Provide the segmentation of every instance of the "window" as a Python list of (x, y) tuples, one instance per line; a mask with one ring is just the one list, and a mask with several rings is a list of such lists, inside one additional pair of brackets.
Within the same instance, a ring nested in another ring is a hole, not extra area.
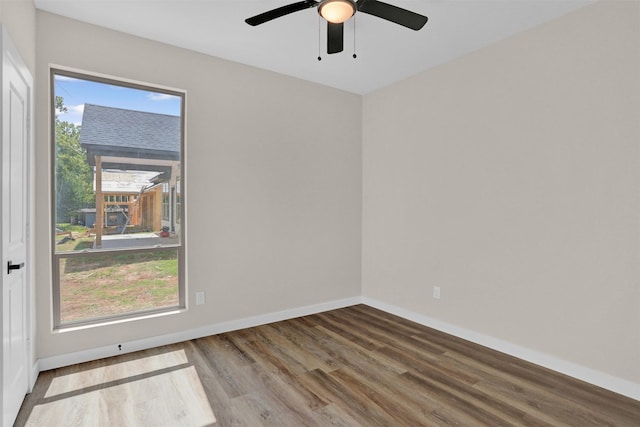
[[(53, 234), (52, 239), (54, 323), (55, 328), (103, 322), (107, 319), (131, 317), (185, 307), (183, 220), (180, 228), (175, 226), (178, 218), (184, 218), (184, 93), (63, 70), (51, 69), (53, 122), (52, 201)], [(183, 190), (180, 199), (172, 195), (180, 186)]]
[(167, 183), (163, 183), (162, 188), (162, 219), (166, 221), (170, 221), (170, 203), (169, 186)]

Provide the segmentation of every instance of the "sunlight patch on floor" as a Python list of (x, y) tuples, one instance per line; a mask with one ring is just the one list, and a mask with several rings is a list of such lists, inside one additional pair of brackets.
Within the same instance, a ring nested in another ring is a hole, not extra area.
[(26, 426), (58, 425), (71, 426), (94, 426), (103, 424), (106, 419), (109, 425), (156, 426), (210, 426), (216, 424), (216, 419), (196, 370), (189, 362), (183, 350), (179, 350), (92, 369), (85, 370), (54, 378), (46, 393), (43, 403), (34, 407)]
[(82, 370), (79, 365), (79, 371), (54, 378), (46, 393), (45, 398), (53, 397), (60, 394), (67, 393), (77, 390), (98, 386), (124, 379), (135, 377), (139, 377), (162, 369), (166, 369), (185, 364), (189, 362), (187, 357), (183, 350), (165, 352), (151, 356), (110, 364), (108, 359), (104, 359), (105, 365), (97, 368)]

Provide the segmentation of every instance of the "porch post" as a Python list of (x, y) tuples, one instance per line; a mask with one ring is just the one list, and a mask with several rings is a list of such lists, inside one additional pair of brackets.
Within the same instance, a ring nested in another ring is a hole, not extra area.
[(95, 233), (96, 231), (94, 247), (97, 248), (101, 248), (102, 244), (102, 237), (104, 221), (104, 198), (102, 192), (102, 163), (101, 156), (95, 156), (96, 191), (95, 189), (96, 208)]

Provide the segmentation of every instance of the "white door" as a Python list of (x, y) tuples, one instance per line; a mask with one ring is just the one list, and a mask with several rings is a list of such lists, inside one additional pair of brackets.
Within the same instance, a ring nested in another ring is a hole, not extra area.
[(31, 94), (32, 82), (30, 74), (20, 59), (4, 28), (2, 28), (2, 157), (2, 329), (2, 426), (9, 426), (13, 423), (29, 387), (29, 362), (28, 340), (29, 328), (27, 320), (29, 293), (29, 279), (25, 265), (27, 261), (27, 222), (28, 218), (27, 201), (27, 164), (30, 129)]

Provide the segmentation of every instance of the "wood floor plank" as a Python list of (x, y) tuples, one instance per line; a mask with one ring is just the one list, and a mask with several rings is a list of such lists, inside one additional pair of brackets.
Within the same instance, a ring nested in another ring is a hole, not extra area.
[(337, 347), (345, 359), (348, 360), (348, 365), (364, 360), (368, 363), (371, 370), (380, 370), (392, 372), (398, 374), (406, 372), (407, 368), (403, 365), (399, 363), (379, 352), (375, 351), (368, 351), (352, 343), (348, 338), (333, 331), (327, 329), (323, 326), (317, 326), (318, 331), (324, 334), (330, 342), (334, 342), (342, 345)]
[(275, 355), (263, 343), (256, 340), (242, 342), (239, 346), (245, 347), (247, 352), (251, 354), (265, 370), (279, 376), (286, 386), (293, 391), (306, 400), (305, 406), (313, 412), (327, 405), (327, 402), (322, 399), (306, 387), (300, 376), (290, 369), (288, 365)]
[(327, 400), (349, 413), (352, 417), (358, 421), (358, 425), (367, 426), (392, 426), (397, 424), (395, 420), (377, 405), (358, 391), (358, 385), (354, 384), (345, 384), (335, 379), (329, 374), (319, 369), (308, 372), (308, 378), (311, 385), (315, 388), (317, 393), (321, 395)]
[(71, 366), (41, 373), (31, 394), (26, 397), (15, 426), (204, 426), (208, 427), (301, 426), (479, 426), (586, 427), (593, 426), (640, 427), (640, 402), (625, 397), (487, 348), (364, 305), (341, 309)]
[(212, 370), (218, 382), (225, 391), (229, 398), (237, 397), (252, 391), (252, 385), (250, 379), (246, 379), (241, 373), (238, 373), (238, 366), (221, 356), (223, 353), (219, 347), (220, 341), (217, 337), (207, 337), (194, 342)]
[(273, 325), (274, 329), (288, 340), (308, 358), (312, 358), (316, 361), (311, 365), (313, 369), (317, 368), (327, 372), (338, 369), (340, 365), (332, 353), (331, 348), (319, 345), (316, 341), (309, 337), (309, 332), (312, 328), (301, 326), (296, 322), (282, 322)]
[(328, 370), (333, 369), (331, 362), (327, 360), (321, 355), (306, 350), (307, 343), (301, 342), (297, 337), (293, 336), (289, 330), (277, 323), (261, 327), (262, 334), (267, 337), (274, 347), (278, 347), (286, 351), (286, 353), (294, 359), (296, 364), (303, 367), (302, 372), (318, 369), (323, 369)]
[(342, 336), (355, 344), (368, 350), (373, 350), (387, 344), (384, 341), (377, 338), (374, 332), (369, 330), (364, 331), (357, 327), (354, 327), (353, 323), (343, 318), (335, 316), (331, 311), (327, 313), (320, 313), (314, 319), (317, 324)]
[(247, 425), (242, 421), (244, 413), (237, 412), (232, 410), (232, 401), (225, 390), (220, 384), (219, 378), (213, 368), (209, 364), (205, 355), (200, 351), (200, 347), (196, 345), (200, 340), (188, 341), (182, 344), (185, 354), (195, 368), (202, 386), (207, 397), (209, 406), (213, 412), (217, 425), (232, 426), (238, 426)]
[(276, 425), (308, 426), (317, 425), (317, 416), (310, 408), (308, 402), (304, 397), (288, 386), (279, 376), (260, 368), (260, 366), (254, 366), (247, 368), (254, 379), (254, 389), (246, 398), (254, 404), (260, 402), (260, 406), (263, 408), (261, 413), (269, 412), (272, 420), (277, 421)]
[(357, 426), (360, 424), (346, 411), (334, 404), (330, 404), (315, 411), (318, 415), (319, 419), (319, 426), (348, 427)]
[(397, 421), (398, 425), (425, 426), (434, 425), (432, 426), (443, 425), (442, 420), (432, 414), (435, 410), (442, 409), (442, 405), (436, 400), (431, 398), (409, 382), (403, 380), (403, 376), (387, 372), (379, 372), (376, 376), (358, 369), (348, 367), (331, 373), (332, 376), (341, 378), (344, 382), (352, 382), (367, 390), (373, 391), (368, 394), (368, 398), (374, 402)]
[[(548, 391), (532, 386), (523, 385), (511, 386), (503, 382), (497, 382), (486, 379), (474, 387), (494, 397), (500, 396), (500, 400), (506, 401), (527, 411), (531, 415), (540, 417), (551, 416), (555, 423), (571, 424), (583, 426), (600, 426), (604, 427), (616, 425), (616, 422), (601, 417), (590, 407), (576, 404), (566, 397), (559, 397)], [(610, 418), (618, 418), (613, 413)]]
[(303, 360), (301, 361), (296, 352), (287, 347), (287, 343), (285, 339), (281, 337), (266, 325), (248, 329), (236, 332), (242, 335), (245, 341), (254, 341), (261, 344), (284, 364), (292, 371), (298, 374), (305, 374), (308, 370)]

